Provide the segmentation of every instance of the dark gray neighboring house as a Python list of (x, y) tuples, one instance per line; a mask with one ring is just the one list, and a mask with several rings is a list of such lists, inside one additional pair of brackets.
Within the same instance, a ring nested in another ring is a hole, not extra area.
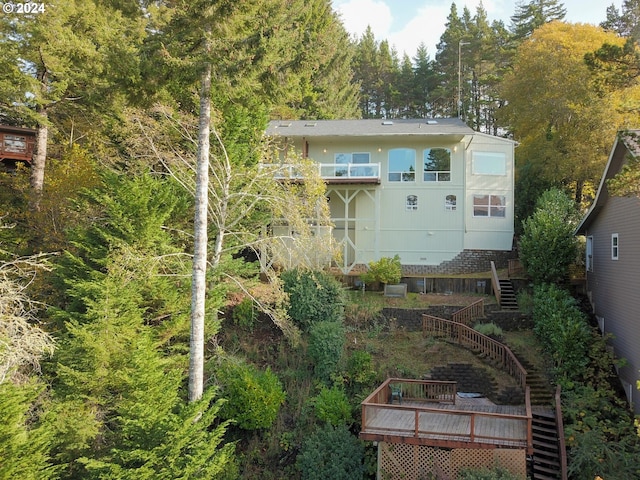
[(609, 158), (593, 204), (577, 228), (576, 233), (586, 237), (586, 265), (587, 291), (601, 331), (614, 335), (611, 345), (617, 358), (627, 359), (627, 365), (619, 369), (618, 374), (629, 400), (632, 404), (636, 414), (640, 414), (640, 393), (637, 387), (640, 368), (640, 197), (613, 197), (608, 192), (607, 181), (618, 173), (630, 157), (640, 157), (640, 129), (619, 133)]

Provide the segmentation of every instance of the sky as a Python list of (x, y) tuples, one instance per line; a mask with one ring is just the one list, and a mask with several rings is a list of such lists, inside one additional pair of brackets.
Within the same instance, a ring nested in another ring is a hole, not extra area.
[[(435, 60), (436, 46), (445, 29), (445, 25), (452, 3), (456, 4), (458, 15), (462, 14), (465, 5), (473, 16), (481, 0), (331, 0), (334, 8), (340, 14), (345, 27), (352, 36), (359, 38), (370, 24), (377, 41), (386, 40), (395, 47), (401, 57), (405, 53), (414, 58), (418, 46), (422, 41), (426, 46), (429, 57)], [(567, 11), (565, 21), (576, 23), (589, 23), (597, 25), (606, 19), (606, 8), (613, 4), (620, 11), (623, 0), (565, 0), (561, 2)], [(490, 23), (495, 20), (502, 20), (508, 28), (518, 0), (482, 0)]]

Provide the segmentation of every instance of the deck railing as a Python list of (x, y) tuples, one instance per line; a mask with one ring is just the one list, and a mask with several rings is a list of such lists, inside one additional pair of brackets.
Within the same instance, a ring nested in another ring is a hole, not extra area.
[(501, 289), (497, 272), (495, 265), (493, 261), (490, 261), (492, 277), (491, 275), (492, 288), (497, 301), (498, 305), (501, 305)]
[[(362, 402), (362, 423), (361, 436), (373, 438), (377, 436), (406, 437), (437, 443), (447, 442), (498, 445), (526, 448), (529, 453), (532, 449), (531, 432), (531, 410), (529, 400), (529, 391), (526, 390), (526, 413), (522, 415), (464, 410), (458, 410), (454, 408), (438, 409), (434, 403), (431, 407), (425, 398), (420, 404), (415, 404), (415, 398), (409, 405), (409, 397), (403, 395), (403, 404), (389, 403), (390, 385), (399, 385), (408, 389), (417, 388), (416, 392), (447, 392), (447, 396), (455, 391), (455, 382), (441, 382), (392, 378), (387, 380)], [(461, 430), (453, 431), (437, 427), (446, 423), (464, 425)], [(396, 418), (397, 421), (384, 422), (382, 418)], [(491, 423), (496, 428), (487, 428)], [(522, 433), (514, 434), (517, 430)]]
[(484, 317), (484, 299), (480, 299), (475, 302), (460, 310), (459, 310), (452, 314), (452, 320), (456, 322), (461, 323), (465, 325), (470, 326), (476, 319)]
[[(369, 163), (365, 164), (359, 163), (317, 163), (318, 170), (321, 177), (326, 180), (376, 180), (380, 181), (381, 163)], [(277, 170), (276, 177), (283, 177), (294, 179), (300, 179), (304, 178), (304, 173), (298, 170), (294, 164), (283, 164), (277, 166)]]
[(487, 336), (482, 334), (467, 326), (451, 320), (447, 320), (424, 314), (422, 317), (422, 323), (423, 335), (439, 336), (443, 336), (447, 339), (476, 352), (482, 352), (483, 355), (491, 360), (515, 379), (518, 384), (522, 386), (523, 390), (526, 389), (527, 372), (510, 349), (505, 345)]

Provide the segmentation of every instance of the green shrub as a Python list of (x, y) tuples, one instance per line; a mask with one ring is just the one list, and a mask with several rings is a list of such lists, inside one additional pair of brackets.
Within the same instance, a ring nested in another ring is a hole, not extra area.
[(457, 478), (459, 480), (518, 480), (522, 478), (501, 467), (497, 467), (492, 469), (485, 468), (477, 469), (467, 468), (460, 471)]
[(316, 378), (328, 384), (331, 377), (336, 371), (340, 361), (346, 340), (346, 337), (343, 325), (337, 322), (323, 321), (314, 324), (310, 331), (308, 352), (314, 364), (314, 371)]
[(575, 261), (577, 250), (577, 242), (574, 231), (579, 215), (573, 201), (563, 192), (557, 189), (549, 189), (539, 198), (534, 213), (523, 222), (523, 231), (519, 245), (520, 259), (528, 274), (535, 284), (560, 282), (566, 280), (569, 275), (569, 265)]
[(370, 283), (379, 282), (383, 284), (396, 284), (400, 282), (402, 275), (401, 261), (399, 255), (395, 255), (393, 258), (387, 257), (383, 257), (379, 260), (370, 262), (368, 266), (368, 271), (361, 276), (361, 280), (366, 284)]
[(483, 324), (478, 324), (474, 326), (474, 330), (484, 335), (492, 337), (502, 337), (503, 333), (502, 329), (495, 323), (481, 323)]
[(276, 419), (279, 410), (285, 399), (285, 394), (279, 379), (268, 367), (265, 371), (260, 371), (255, 367), (240, 360), (228, 358), (223, 360), (217, 372), (223, 395), (228, 400), (223, 404), (220, 414), (221, 418), (235, 421), (240, 428), (247, 430), (251, 430), (270, 427)]
[(296, 464), (300, 472), (302, 480), (362, 480), (364, 476), (364, 445), (344, 426), (336, 428), (330, 425), (325, 425), (314, 432), (305, 440), (298, 455)]
[(284, 290), (289, 294), (289, 301), (288, 312), (291, 317), (303, 330), (308, 331), (312, 324), (321, 321), (342, 321), (344, 316), (345, 293), (341, 284), (331, 276), (323, 272), (294, 270), (285, 271), (281, 275)]
[(588, 354), (592, 336), (587, 320), (578, 307), (574, 298), (566, 291), (554, 285), (544, 284), (534, 287), (533, 315), (534, 319), (534, 332), (540, 340), (546, 353), (552, 357), (557, 379), (561, 381), (572, 381), (583, 376), (589, 359)]
[(316, 418), (335, 427), (342, 426), (350, 426), (353, 421), (351, 411), (351, 406), (345, 392), (341, 389), (337, 387), (328, 388), (323, 386), (318, 395), (311, 400), (314, 406), (314, 411)]
[(254, 305), (252, 298), (245, 298), (233, 308), (232, 317), (234, 324), (243, 328), (246, 328), (253, 332), (255, 323), (258, 317), (258, 312)]
[(345, 374), (348, 384), (352, 386), (358, 385), (365, 386), (372, 386), (375, 382), (377, 374), (373, 364), (373, 360), (370, 353), (362, 350), (356, 350), (351, 354), (347, 360), (346, 370)]

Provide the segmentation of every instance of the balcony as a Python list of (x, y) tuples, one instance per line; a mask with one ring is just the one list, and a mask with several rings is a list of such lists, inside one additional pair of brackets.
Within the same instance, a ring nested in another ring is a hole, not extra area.
[[(329, 164), (323, 163), (318, 163), (317, 166), (320, 176), (329, 184), (380, 184), (380, 179), (381, 165), (370, 163), (365, 164), (359, 163), (333, 163)], [(283, 164), (277, 169), (276, 178), (304, 179), (304, 175), (297, 171), (295, 165), (287, 164)]]
[(394, 443), (405, 443), (450, 448), (511, 448), (531, 450), (531, 413), (529, 401), (523, 406), (509, 406), (474, 404), (474, 399), (466, 399), (457, 395), (455, 382), (442, 382), (393, 378), (387, 380), (362, 402), (362, 426), (360, 437), (364, 440)]

